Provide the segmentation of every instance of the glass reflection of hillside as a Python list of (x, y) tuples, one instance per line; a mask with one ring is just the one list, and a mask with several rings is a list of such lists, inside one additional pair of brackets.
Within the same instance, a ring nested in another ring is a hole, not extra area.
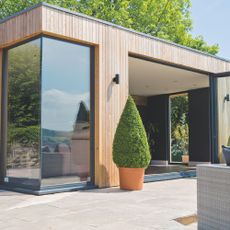
[(73, 130), (69, 131), (60, 131), (56, 130), (42, 129), (42, 136), (43, 168), (43, 178), (62, 176), (71, 175), (77, 175), (82, 179), (80, 180), (85, 180), (89, 175), (89, 163), (90, 141), (89, 116), (89, 111), (85, 103), (82, 100), (79, 105), (76, 118), (73, 126)]
[(85, 136), (89, 138), (89, 111), (87, 108), (86, 104), (82, 101), (81, 100), (79, 107), (74, 125), (73, 131), (64, 131), (52, 130), (44, 128), (42, 128), (42, 138), (43, 148), (46, 153), (46, 151), (48, 152), (53, 152), (58, 144), (65, 144), (69, 146), (71, 146), (71, 140), (73, 140), (78, 137), (80, 133), (85, 135)]
[(63, 144), (67, 144), (65, 145), (70, 146), (70, 139), (72, 135), (72, 131), (60, 131), (47, 129), (43, 128), (42, 131), (42, 138), (43, 142), (42, 151), (45, 152), (54, 152), (57, 145), (62, 143)]

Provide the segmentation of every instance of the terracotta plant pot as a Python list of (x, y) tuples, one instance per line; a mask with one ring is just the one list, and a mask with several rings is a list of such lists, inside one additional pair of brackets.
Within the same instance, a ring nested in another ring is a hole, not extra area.
[(182, 163), (189, 163), (189, 155), (182, 155)]
[(143, 168), (126, 168), (120, 167), (122, 168), (119, 168), (120, 187), (121, 189), (128, 190), (142, 190), (143, 188), (144, 177), (144, 173), (145, 169)]

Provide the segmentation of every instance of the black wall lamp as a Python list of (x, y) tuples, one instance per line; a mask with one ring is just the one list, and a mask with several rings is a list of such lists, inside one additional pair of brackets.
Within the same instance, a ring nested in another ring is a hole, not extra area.
[(230, 95), (228, 94), (224, 97), (224, 101), (225, 101), (229, 102), (230, 100)]
[(119, 74), (115, 74), (115, 77), (113, 78), (113, 82), (117, 84), (121, 83), (120, 82), (120, 75)]

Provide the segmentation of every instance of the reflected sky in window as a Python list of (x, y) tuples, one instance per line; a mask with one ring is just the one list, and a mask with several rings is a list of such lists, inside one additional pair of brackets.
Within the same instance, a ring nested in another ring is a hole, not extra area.
[(42, 128), (61, 131), (72, 131), (73, 129), (80, 102), (83, 101), (89, 110), (90, 106), (90, 48), (71, 43), (47, 38), (43, 38), (42, 73)]

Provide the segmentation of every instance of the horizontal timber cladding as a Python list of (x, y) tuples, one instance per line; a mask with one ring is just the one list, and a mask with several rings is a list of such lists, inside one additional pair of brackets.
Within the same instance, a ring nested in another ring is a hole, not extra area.
[[(95, 46), (95, 131), (95, 183), (100, 187), (116, 186), (119, 182), (118, 177), (118, 171), (112, 160), (112, 145), (114, 133), (129, 92), (128, 69), (128, 54), (137, 55), (154, 60), (200, 71), (209, 72), (221, 72), (230, 70), (230, 63), (221, 59), (195, 51), (145, 35), (117, 26), (85, 16), (77, 14), (44, 4), (40, 4), (30, 10), (22, 13), (3, 21), (0, 25), (0, 47), (5, 47), (39, 34), (44, 34), (65, 39)], [(120, 84), (116, 85), (112, 80), (116, 73), (120, 74)]]

